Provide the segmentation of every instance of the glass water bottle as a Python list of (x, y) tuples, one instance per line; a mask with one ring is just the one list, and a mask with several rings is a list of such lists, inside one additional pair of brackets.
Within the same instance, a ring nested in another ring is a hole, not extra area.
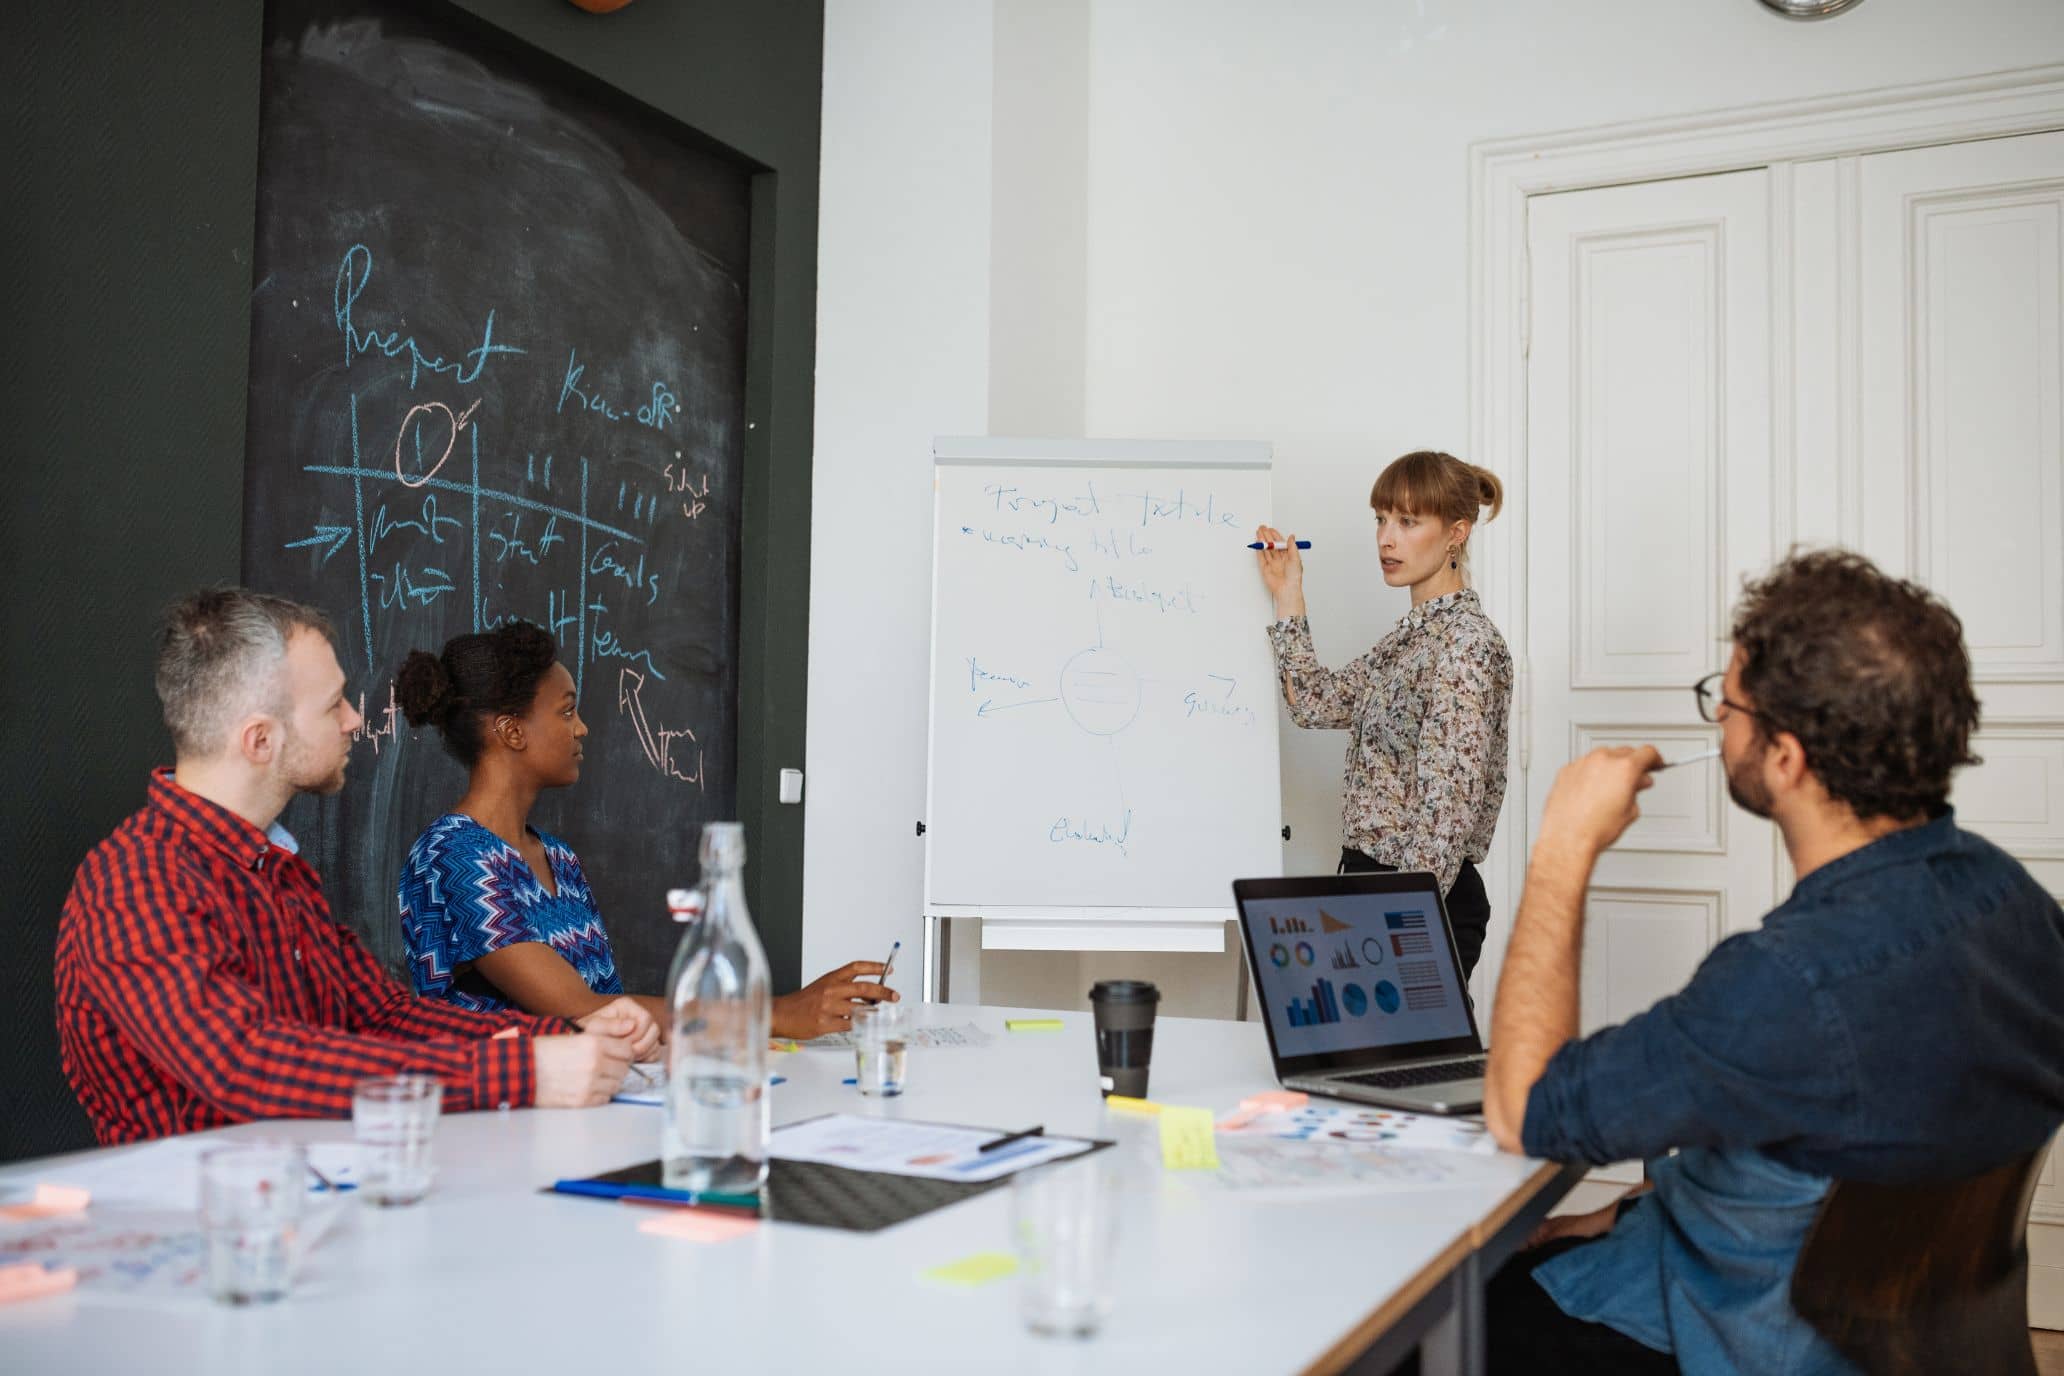
[(683, 936), (668, 979), (671, 1016), (662, 1152), (666, 1188), (741, 1193), (756, 1193), (766, 1178), (770, 1115), (767, 1081), (771, 1002), (768, 962), (749, 915), (741, 880), (746, 851), (742, 823), (707, 823), (701, 839), (701, 913)]

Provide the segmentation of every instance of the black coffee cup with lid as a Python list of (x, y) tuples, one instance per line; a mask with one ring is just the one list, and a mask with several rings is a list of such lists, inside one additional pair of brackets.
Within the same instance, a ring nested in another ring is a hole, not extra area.
[(1094, 1019), (1102, 1094), (1141, 1098), (1146, 1097), (1155, 1018), (1160, 997), (1157, 986), (1146, 981), (1123, 979), (1097, 982), (1089, 993)]

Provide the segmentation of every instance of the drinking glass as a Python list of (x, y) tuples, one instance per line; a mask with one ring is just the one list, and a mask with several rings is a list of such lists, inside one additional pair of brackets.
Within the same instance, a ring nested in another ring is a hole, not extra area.
[(1019, 1262), (1021, 1315), (1034, 1333), (1082, 1338), (1092, 1336), (1109, 1316), (1117, 1230), (1118, 1166), (1113, 1151), (1100, 1152), (1022, 1171), (1012, 1178), (1013, 1236)]
[(909, 1021), (907, 1012), (900, 1004), (878, 1003), (856, 1009), (853, 1018), (857, 1086), (863, 1095), (888, 1097), (903, 1094), (906, 1082)]
[(241, 1143), (208, 1149), (201, 1155), (201, 1221), (207, 1241), (207, 1287), (212, 1298), (230, 1305), (262, 1304), (278, 1300), (288, 1293), (296, 1232), (308, 1186), (308, 1165), (305, 1151), (298, 1145), (274, 1143)]
[(442, 1084), (433, 1076), (398, 1075), (360, 1080), (354, 1088), (353, 1123), (360, 1154), (360, 1194), (379, 1206), (394, 1207), (415, 1204), (428, 1193), (433, 1175), (432, 1145), (441, 1107)]

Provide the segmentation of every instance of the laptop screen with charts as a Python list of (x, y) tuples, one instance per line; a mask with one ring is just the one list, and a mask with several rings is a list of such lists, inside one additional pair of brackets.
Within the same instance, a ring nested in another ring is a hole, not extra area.
[(1233, 886), (1247, 955), (1279, 1076), (1378, 1066), (1432, 1057), (1476, 1055), (1483, 1050), (1436, 879), (1430, 872), (1401, 872), (1235, 881)]

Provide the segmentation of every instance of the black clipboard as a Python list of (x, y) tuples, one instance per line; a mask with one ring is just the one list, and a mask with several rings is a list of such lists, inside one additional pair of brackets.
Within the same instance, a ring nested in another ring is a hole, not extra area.
[[(821, 1163), (771, 1159), (767, 1182), (760, 1194), (760, 1215), (764, 1220), (874, 1233), (1008, 1184), (1012, 1174), (981, 1182), (948, 1181), (861, 1170)], [(597, 1183), (660, 1187), (663, 1183), (662, 1161), (655, 1159), (589, 1178)], [(1080, 1161), (1115, 1144), (1108, 1139), (1076, 1139), (1090, 1141), (1089, 1149), (1064, 1160)]]

